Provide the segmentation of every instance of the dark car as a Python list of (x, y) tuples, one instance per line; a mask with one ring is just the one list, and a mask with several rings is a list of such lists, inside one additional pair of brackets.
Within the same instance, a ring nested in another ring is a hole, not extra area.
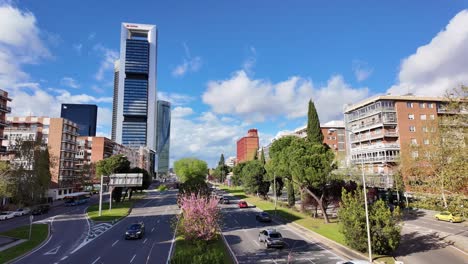
[(134, 238), (138, 239), (142, 238), (145, 232), (145, 227), (143, 222), (139, 222), (141, 223), (135, 223), (130, 225), (127, 229), (125, 233), (125, 239), (129, 239)]
[(266, 248), (275, 247), (283, 248), (285, 246), (285, 242), (284, 242), (281, 234), (275, 230), (273, 229), (268, 229), (260, 231), (259, 236), (259, 242), (263, 242), (264, 243)]
[(268, 213), (264, 212), (260, 212), (260, 213), (256, 215), (256, 220), (260, 222), (270, 222), (272, 221), (271, 217)]
[(220, 198), (220, 203), (225, 204), (229, 204), (229, 198), (226, 196), (224, 196)]
[(50, 206), (46, 204), (42, 205), (40, 205), (36, 206), (32, 211), (31, 209), (31, 214), (34, 215), (39, 215), (43, 214), (48, 213), (48, 212), (50, 208)]

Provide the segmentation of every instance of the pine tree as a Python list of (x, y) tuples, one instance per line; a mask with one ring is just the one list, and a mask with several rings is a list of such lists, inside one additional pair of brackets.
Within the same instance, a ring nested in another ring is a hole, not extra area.
[(323, 144), (323, 135), (320, 128), (320, 123), (319, 118), (314, 104), (311, 99), (309, 102), (308, 111), (307, 135), (307, 140), (312, 143)]

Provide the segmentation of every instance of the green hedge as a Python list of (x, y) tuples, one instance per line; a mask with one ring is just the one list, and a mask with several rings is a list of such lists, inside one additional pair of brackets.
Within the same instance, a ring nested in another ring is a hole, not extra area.
[(222, 264), (226, 263), (228, 264), (233, 263), (222, 240), (222, 239), (219, 235), (216, 240), (207, 242), (201, 241), (193, 243), (186, 241), (181, 235), (177, 239), (175, 247), (175, 251), (170, 263), (173, 264), (184, 264), (188, 263), (195, 264), (204, 264), (208, 263), (213, 264)]

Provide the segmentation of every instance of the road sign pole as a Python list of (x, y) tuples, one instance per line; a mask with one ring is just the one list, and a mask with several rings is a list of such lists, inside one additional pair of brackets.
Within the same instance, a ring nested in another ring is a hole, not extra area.
[(29, 236), (29, 240), (31, 240), (32, 229), (32, 225), (34, 216), (32, 215), (30, 215), (30, 225)]
[(100, 187), (99, 202), (99, 216), (102, 216), (102, 203), (103, 187), (103, 175), (101, 175)]
[(109, 212), (112, 208), (112, 197), (113, 187), (110, 187), (109, 190), (110, 194), (109, 207)]

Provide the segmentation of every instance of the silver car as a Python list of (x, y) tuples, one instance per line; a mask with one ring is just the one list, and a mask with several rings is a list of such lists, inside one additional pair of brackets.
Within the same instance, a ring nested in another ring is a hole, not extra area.
[(273, 229), (266, 229), (261, 231), (260, 230), (259, 236), (258, 238), (259, 242), (264, 243), (266, 248), (275, 247), (282, 248), (285, 246), (285, 242), (283, 240), (282, 234)]

